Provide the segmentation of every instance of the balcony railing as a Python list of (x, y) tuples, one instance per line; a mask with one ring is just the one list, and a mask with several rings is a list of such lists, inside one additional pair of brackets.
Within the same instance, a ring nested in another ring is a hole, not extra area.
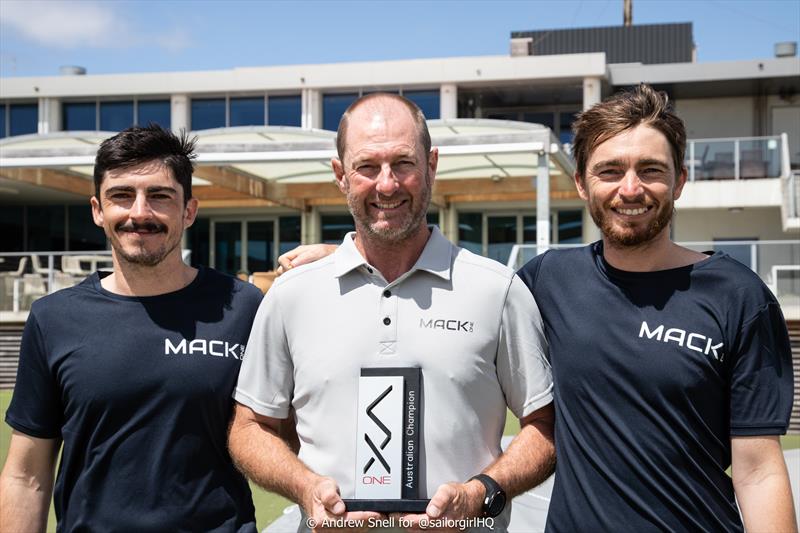
[[(786, 318), (800, 319), (800, 240), (730, 241), (712, 241), (682, 242), (677, 244), (699, 251), (725, 251), (732, 257), (750, 268), (759, 276), (775, 295), (781, 305)], [(537, 245), (526, 244), (513, 246), (507, 265), (516, 270), (537, 255)], [(550, 245), (554, 249), (560, 249), (584, 246), (580, 244)]]
[(688, 140), (685, 163), (688, 170), (690, 181), (713, 180), (728, 180), (788, 177), (790, 169), (788, 139), (786, 134), (773, 136), (703, 139)]

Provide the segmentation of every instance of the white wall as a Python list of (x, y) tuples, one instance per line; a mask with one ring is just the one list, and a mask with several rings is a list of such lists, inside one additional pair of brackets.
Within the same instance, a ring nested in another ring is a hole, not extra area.
[(673, 225), (673, 240), (678, 241), (711, 241), (718, 237), (727, 239), (738, 238), (747, 239), (756, 238), (762, 240), (797, 239), (797, 234), (783, 233), (782, 228), (780, 207), (769, 207), (745, 208), (740, 211), (731, 211), (727, 209), (687, 209), (683, 210), (678, 206)]
[(677, 114), (685, 121), (688, 139), (714, 138), (725, 137), (744, 137), (758, 135), (755, 130), (754, 109), (754, 97), (733, 97), (727, 98), (683, 99), (674, 101)]

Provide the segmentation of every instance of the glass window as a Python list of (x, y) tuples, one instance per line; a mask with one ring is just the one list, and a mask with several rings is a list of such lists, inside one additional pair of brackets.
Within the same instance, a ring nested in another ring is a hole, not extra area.
[(248, 246), (247, 269), (249, 273), (270, 271), (274, 269), (273, 264), (274, 226), (272, 221), (253, 221), (247, 223)]
[(294, 96), (270, 96), (267, 101), (268, 105), (268, 121), (269, 125), (295, 126), (300, 128), (301, 124), (302, 106), (300, 95)]
[(518, 121), (518, 112), (495, 112), (487, 114), (486, 118), (500, 120), (507, 120)]
[(426, 222), (428, 226), (435, 226), (440, 227), (440, 214), (439, 210), (434, 208), (433, 210), (427, 212), (426, 217)]
[(431, 90), (427, 91), (404, 91), (403, 96), (415, 103), (423, 112), (427, 120), (438, 119), (440, 118), (440, 93), (436, 90)]
[(10, 110), (9, 136), (28, 134), (34, 134), (38, 132), (38, 104), (14, 104), (9, 106)]
[(191, 129), (196, 131), (199, 130), (225, 127), (225, 98), (214, 98), (212, 99), (192, 99), (191, 104)]
[(516, 244), (516, 232), (517, 220), (516, 216), (492, 216), (487, 217), (488, 231), (488, 257), (504, 264), (507, 263), (513, 245)]
[[(25, 206), (4, 205), (0, 210), (0, 249), (4, 252), (11, 252), (24, 251), (24, 232)], [(0, 264), (0, 269), (4, 270), (8, 270), (5, 264)], [(14, 267), (17, 267), (15, 262)]]
[(355, 230), (353, 218), (349, 215), (321, 215), (322, 237), (322, 243), (337, 244), (341, 243), (347, 233)]
[(338, 129), (339, 122), (345, 110), (358, 98), (357, 94), (352, 93), (348, 94), (323, 94), (323, 129), (334, 131)]
[(188, 229), (187, 236), (188, 245), (191, 252), (191, 257), (190, 262), (193, 267), (197, 267), (201, 265), (209, 265), (210, 222), (208, 218), (197, 218), (192, 226)]
[(72, 205), (67, 207), (67, 213), (69, 225), (68, 248), (71, 251), (94, 251), (106, 249), (106, 239), (103, 230), (94, 224), (92, 216), (91, 207), (87, 205)]
[(152, 123), (157, 124), (166, 129), (171, 128), (171, 105), (169, 100), (149, 100), (145, 101), (139, 101), (137, 105), (138, 109), (138, 114), (137, 125), (146, 126)]
[(558, 241), (560, 244), (583, 243), (582, 232), (583, 227), (582, 214), (582, 210), (572, 210), (568, 211), (558, 211)]
[(241, 235), (242, 231), (241, 222), (215, 222), (215, 269), (231, 275), (235, 275), (241, 270), (241, 262), (242, 246)]
[(554, 120), (554, 114), (551, 112), (527, 112), (522, 114), (522, 120), (525, 122), (540, 124), (545, 126), (553, 130), (555, 125)]
[(65, 242), (64, 234), (65, 206), (61, 205), (50, 205), (46, 206), (28, 206), (27, 211), (28, 234), (27, 239), (27, 251), (55, 251), (64, 250)]
[(533, 216), (523, 216), (523, 244), (537, 244), (537, 218), (534, 214)]
[(244, 97), (242, 98), (230, 98), (230, 126), (240, 126), (265, 125), (265, 118), (264, 97)]
[(83, 102), (79, 103), (62, 103), (62, 127), (64, 131), (93, 131), (97, 129), (96, 120), (96, 104), (93, 102)]
[(559, 123), (560, 127), (559, 134), (559, 141), (563, 144), (572, 143), (574, 135), (571, 129), (572, 124), (576, 118), (578, 111), (572, 112), (566, 112), (562, 111), (559, 115)]
[(482, 238), (482, 213), (458, 213), (458, 226), (459, 230), (458, 235), (459, 241), (458, 245), (477, 254), (483, 255)]
[(0, 139), (6, 137), (6, 113), (7, 107), (4, 103), (0, 103)]
[(100, 130), (105, 131), (121, 131), (133, 125), (134, 121), (133, 105), (133, 101), (122, 101), (118, 102), (100, 102)]
[(287, 217), (280, 217), (279, 222), (279, 240), (280, 244), (279, 251), (279, 256), (291, 250), (300, 245), (301, 239), (301, 218), (298, 216), (289, 216)]

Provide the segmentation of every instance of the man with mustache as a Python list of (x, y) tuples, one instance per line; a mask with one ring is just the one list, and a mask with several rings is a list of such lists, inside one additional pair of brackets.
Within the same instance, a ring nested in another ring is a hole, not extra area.
[(686, 182), (684, 125), (663, 94), (645, 85), (617, 95), (581, 113), (574, 126), (575, 184), (602, 233), (602, 240), (583, 248), (547, 252), (530, 261), (519, 273), (541, 305), (555, 380), (557, 469), (547, 524), (547, 531), (742, 531), (744, 525), (748, 531), (796, 531), (791, 489), (778, 436), (786, 432), (792, 404), (792, 364), (787, 330), (778, 302), (756, 274), (721, 251), (708, 255), (679, 246), (669, 239), (674, 206)]
[(94, 171), (95, 195), (90, 199), (95, 223), (103, 229), (111, 245), (114, 271), (94, 273), (77, 286), (44, 297), (33, 304), (23, 335), (16, 386), (5, 420), (14, 430), (6, 463), (0, 478), (0, 522), (4, 531), (45, 531), (56, 459), (61, 448), (60, 468), (55, 483), (54, 505), (59, 531), (189, 531), (256, 532), (254, 510), (248, 484), (232, 464), (226, 449), (226, 430), (232, 406), (232, 393), (252, 321), (262, 296), (257, 288), (206, 268), (195, 269), (182, 262), (180, 245), (183, 231), (195, 221), (198, 204), (191, 191), (193, 142), (155, 126), (130, 128), (103, 142), (97, 152)]
[[(343, 115), (337, 137), (338, 157), (332, 160), (333, 171), (355, 221), (356, 232), (347, 235), (337, 251), (320, 262), (288, 272), (273, 284), (257, 315), (235, 393), (237, 404), (229, 436), (231, 455), (242, 470), (256, 482), (299, 503), (309, 528), (334, 528), (339, 517), (348, 524), (366, 529), (379, 514), (367, 512), (348, 512), (342, 498), (353, 498), (356, 474), (356, 426), (360, 369), (378, 367), (420, 367), (422, 375), (422, 497), (431, 499), (425, 513), (393, 517), (395, 526), (423, 527), (427, 521), (491, 517), (498, 532), (506, 529), (511, 509), (504, 502), (549, 477), (553, 463), (550, 372), (536, 302), (517, 276), (504, 266), (454, 246), (437, 230), (426, 227), (426, 216), (439, 155), (432, 146), (423, 114), (415, 104), (395, 94), (371, 94), (356, 101)], [(278, 436), (279, 423), (293, 412), (300, 444), (298, 457)], [(521, 430), (504, 454), (499, 446), (508, 406), (520, 420)], [(463, 325), (447, 329), (424, 326), (438, 321)]]

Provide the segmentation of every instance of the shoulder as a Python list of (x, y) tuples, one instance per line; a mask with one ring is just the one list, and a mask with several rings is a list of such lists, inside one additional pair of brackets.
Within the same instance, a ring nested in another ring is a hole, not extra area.
[(536, 256), (526, 263), (518, 272), (521, 279), (529, 286), (533, 285), (541, 274), (555, 273), (555, 275), (562, 275), (573, 270), (576, 265), (583, 264), (591, 264), (595, 244), (590, 245), (556, 250), (552, 249)]
[(69, 314), (73, 313), (76, 309), (85, 309), (86, 302), (84, 300), (98, 294), (95, 288), (95, 282), (98, 282), (96, 273), (89, 276), (75, 286), (69, 287), (44, 296), (33, 302), (31, 306), (30, 315), (40, 321), (48, 319), (50, 317), (63, 317), (65, 313)]
[(254, 285), (229, 275), (207, 267), (202, 267), (198, 275), (203, 277), (200, 284), (201, 291), (205, 293), (210, 293), (223, 299), (230, 302), (231, 305), (249, 305), (258, 306), (263, 297), (263, 293)]
[(276, 289), (279, 293), (293, 292), (318, 288), (320, 283), (336, 281), (333, 273), (335, 253), (316, 261), (293, 268), (277, 278), (271, 288), (270, 293)]
[(485, 279), (492, 279), (503, 282), (510, 282), (514, 274), (514, 270), (495, 260), (478, 255), (468, 250), (454, 245), (453, 248), (453, 274), (469, 275)]

